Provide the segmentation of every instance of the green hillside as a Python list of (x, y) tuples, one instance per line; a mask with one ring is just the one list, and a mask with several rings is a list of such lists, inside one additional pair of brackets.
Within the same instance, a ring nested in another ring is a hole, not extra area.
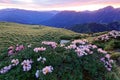
[(53, 28), (44, 26), (34, 25), (25, 25), (13, 23), (9, 23), (1, 22), (0, 25), (0, 50), (2, 47), (2, 49), (11, 45), (20, 44), (20, 43), (23, 44), (38, 43), (36, 42), (40, 43), (38, 42), (45, 40), (51, 40), (56, 41), (58, 42), (61, 38), (65, 39), (63, 38), (79, 38), (81, 37), (80, 34), (73, 32), (68, 30), (62, 29)]

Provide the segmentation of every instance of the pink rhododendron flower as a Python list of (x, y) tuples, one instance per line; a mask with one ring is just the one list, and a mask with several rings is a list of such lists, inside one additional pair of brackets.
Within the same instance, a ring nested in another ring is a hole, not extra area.
[(13, 55), (14, 53), (14, 51), (13, 50), (9, 50), (8, 53), (8, 55)]
[(83, 39), (85, 40), (76, 40), (72, 41), (72, 44), (74, 44), (78, 43), (83, 45), (86, 44), (87, 40)]
[(9, 50), (13, 50), (14, 48), (15, 47), (11, 46), (7, 49)]
[(8, 49), (8, 55), (12, 55), (24, 49), (24, 46), (23, 45), (19, 45), (17, 43), (15, 50), (14, 49), (13, 45), (12, 47), (11, 45)]
[(107, 52), (103, 50), (100, 48), (99, 47), (98, 52), (105, 54), (107, 54)]
[(57, 46), (57, 43), (56, 42), (44, 41), (41, 43), (43, 44), (51, 46), (54, 50)]
[(74, 49), (78, 47), (74, 44), (72, 44), (64, 48), (69, 49)]
[(17, 45), (15, 50), (18, 52), (19, 51), (23, 50), (24, 48), (24, 46), (22, 45)]
[[(108, 71), (111, 71), (112, 67), (111, 63), (113, 63), (113, 60), (110, 59), (110, 55), (108, 54), (106, 54), (104, 58), (103, 56), (100, 60), (104, 63), (104, 65)], [(107, 59), (106, 60), (106, 58), (107, 58)]]
[(106, 54), (105, 57), (109, 59), (110, 59), (110, 54)]
[(93, 50), (94, 49), (98, 47), (96, 45), (92, 45)]
[(115, 62), (113, 60), (109, 60), (110, 64), (111, 63)]
[(112, 38), (116, 38), (120, 37), (120, 31), (116, 31), (114, 30), (112, 31), (111, 31), (106, 34), (101, 35), (96, 38), (95, 40), (98, 41), (98, 40), (101, 41), (106, 41)]
[(51, 73), (53, 71), (53, 67), (51, 66), (46, 66), (46, 67), (42, 69), (43, 74), (46, 75), (47, 73)]

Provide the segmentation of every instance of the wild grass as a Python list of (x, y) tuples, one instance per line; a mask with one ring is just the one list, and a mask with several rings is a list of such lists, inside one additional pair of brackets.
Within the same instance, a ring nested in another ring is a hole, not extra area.
[(7, 23), (3, 22), (1, 23), (0, 24), (0, 50), (5, 48), (11, 45), (21, 44), (26, 43), (24, 44), (36, 43), (45, 40), (51, 40), (59, 42), (60, 38), (63, 36), (67, 36), (72, 38), (73, 37), (78, 37), (78, 38), (82, 36), (79, 34), (68, 30), (62, 29), (53, 28), (45, 26), (33, 25), (25, 25), (13, 23)]

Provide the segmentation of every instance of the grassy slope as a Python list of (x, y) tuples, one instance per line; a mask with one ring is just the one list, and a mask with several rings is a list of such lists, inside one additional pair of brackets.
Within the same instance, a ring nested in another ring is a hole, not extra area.
[(11, 23), (0, 23), (0, 49), (6, 48), (7, 47), (11, 45), (21, 44), (26, 43), (26, 44), (29, 43), (27, 44), (31, 43), (35, 43), (45, 40), (53, 40), (58, 42), (59, 41), (61, 36), (71, 36), (71, 37), (75, 36), (79, 36), (80, 34), (67, 30), (63, 29), (60, 29), (48, 27), (35, 25), (31, 26), (32, 25), (26, 25)]

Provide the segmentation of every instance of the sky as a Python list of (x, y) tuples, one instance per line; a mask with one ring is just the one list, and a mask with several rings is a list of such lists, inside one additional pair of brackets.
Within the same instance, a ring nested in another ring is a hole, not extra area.
[(116, 8), (120, 7), (120, 0), (0, 0), (0, 9), (9, 8), (16, 8), (30, 10), (44, 11), (57, 10), (61, 11), (63, 10), (67, 10), (82, 11), (87, 10), (91, 11), (95, 10), (108, 6), (112, 6)]

